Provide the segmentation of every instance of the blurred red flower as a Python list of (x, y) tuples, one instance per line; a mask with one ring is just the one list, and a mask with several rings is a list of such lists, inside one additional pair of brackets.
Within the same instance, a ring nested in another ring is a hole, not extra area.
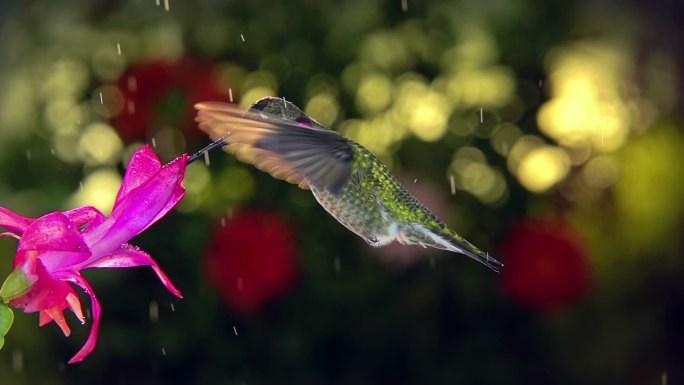
[(544, 311), (553, 311), (567, 306), (585, 295), (591, 287), (591, 280), (586, 251), (574, 230), (564, 223), (531, 219), (527, 219), (519, 223), (504, 241), (501, 248), (501, 256), (505, 264), (501, 277), (504, 290), (514, 300), (526, 306)]
[(236, 213), (225, 225), (217, 226), (208, 247), (204, 267), (210, 283), (215, 287), (226, 302), (234, 309), (241, 312), (251, 312), (259, 310), (265, 303), (283, 294), (293, 285), (298, 270), (296, 240), (292, 225), (284, 218), (277, 213), (265, 210), (245, 210)]
[(187, 135), (205, 138), (203, 133), (195, 129), (193, 104), (203, 101), (227, 101), (227, 95), (220, 87), (217, 75), (210, 64), (187, 58), (174, 62), (155, 60), (136, 64), (126, 70), (116, 83), (124, 99), (124, 105), (120, 113), (112, 119), (112, 123), (117, 129), (125, 141), (144, 141), (152, 137), (157, 130), (167, 127), (172, 127), (182, 130)]

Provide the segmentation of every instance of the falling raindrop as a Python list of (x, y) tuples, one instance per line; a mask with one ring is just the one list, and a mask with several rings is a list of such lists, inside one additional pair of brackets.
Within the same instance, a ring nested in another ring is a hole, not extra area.
[(159, 320), (159, 310), (158, 303), (155, 301), (151, 301), (149, 305), (149, 312), (150, 320), (154, 322)]
[(131, 76), (130, 75), (127, 79), (127, 86), (129, 91), (133, 92), (137, 91), (137, 81), (135, 77)]
[(209, 154), (208, 152), (204, 152), (204, 156), (205, 164), (208, 166), (210, 166), (210, 161)]
[(164, 8), (166, 12), (169, 12), (170, 11), (170, 7), (169, 0), (164, 0)]
[(100, 103), (103, 104), (103, 93), (101, 92), (99, 93), (100, 99)]
[(229, 88), (229, 100), (232, 104), (233, 100), (233, 95), (232, 88)]
[(480, 123), (483, 123), (483, 108), (480, 108)]
[(456, 192), (455, 179), (453, 175), (450, 175), (450, 180), (451, 194), (454, 195), (455, 195)]
[(242, 41), (245, 42), (245, 39), (244, 34), (240, 34), (241, 38)]
[(401, 0), (401, 7), (403, 12), (407, 12), (408, 8), (408, 0)]
[(161, 347), (161, 352), (163, 356), (166, 356), (166, 351), (164, 347)]
[(414, 184), (417, 183), (418, 179), (419, 178), (415, 178), (413, 182)]
[(23, 354), (21, 350), (14, 350), (12, 354), (12, 366), (13, 370), (17, 373), (21, 373), (23, 370)]
[(120, 43), (118, 43), (116, 44), (117, 48), (117, 53), (120, 57), (122, 53), (121, 49), (121, 47)]
[(223, 217), (220, 219), (221, 227), (225, 227), (226, 223), (225, 218)]
[(233, 326), (233, 330), (236, 336), (238, 336), (238, 333), (235, 326)]
[(156, 142), (154, 137), (152, 137), (151, 140), (153, 148), (156, 148)]
[(170, 303), (170, 307), (172, 312), (175, 312), (175, 307), (174, 303)]

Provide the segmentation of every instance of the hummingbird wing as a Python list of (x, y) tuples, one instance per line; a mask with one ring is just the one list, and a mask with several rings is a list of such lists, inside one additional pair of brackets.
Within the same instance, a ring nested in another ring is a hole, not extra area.
[(275, 177), (297, 185), (304, 189), (312, 188), (324, 189), (334, 194), (338, 194), (350, 178), (353, 150), (348, 139), (331, 130), (309, 125), (307, 121), (301, 122), (284, 119), (255, 109), (247, 111), (233, 104), (206, 102), (194, 106), (199, 111), (196, 119), (201, 130), (207, 133), (214, 140), (224, 139), (227, 144), (224, 149), (242, 161), (251, 164)]

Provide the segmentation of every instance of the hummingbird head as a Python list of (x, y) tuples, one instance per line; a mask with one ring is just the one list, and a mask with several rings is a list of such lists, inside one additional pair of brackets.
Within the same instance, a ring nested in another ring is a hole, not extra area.
[(310, 127), (325, 128), (308, 116), (300, 109), (297, 106), (283, 98), (273, 97), (269, 96), (258, 100), (251, 105), (250, 111), (269, 115), (269, 117), (274, 117), (280, 119), (299, 123)]

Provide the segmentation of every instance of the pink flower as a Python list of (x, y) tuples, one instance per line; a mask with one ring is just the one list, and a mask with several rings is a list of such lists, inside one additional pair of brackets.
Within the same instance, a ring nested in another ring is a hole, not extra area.
[(171, 210), (184, 195), (184, 189), (181, 183), (184, 177), (188, 156), (184, 155), (164, 166), (147, 145), (133, 154), (109, 218), (93, 207), (86, 206), (63, 212), (54, 212), (35, 219), (27, 218), (0, 207), (0, 226), (12, 231), (0, 235), (17, 237), (19, 243), (13, 265), (15, 269), (3, 286), (1, 296), (12, 306), (23, 309), (26, 313), (39, 312), (39, 326), (54, 321), (68, 337), (71, 332), (62, 312), (66, 309), (71, 310), (81, 322), (85, 322), (79, 299), (70, 283), (77, 286), (90, 296), (92, 310), (92, 326), (85, 344), (69, 363), (80, 362), (93, 350), (96, 344), (101, 308), (92, 288), (79, 272), (86, 268), (117, 268), (149, 265), (168, 290), (180, 298), (180, 293), (149, 255), (126, 242), (143, 231)]

